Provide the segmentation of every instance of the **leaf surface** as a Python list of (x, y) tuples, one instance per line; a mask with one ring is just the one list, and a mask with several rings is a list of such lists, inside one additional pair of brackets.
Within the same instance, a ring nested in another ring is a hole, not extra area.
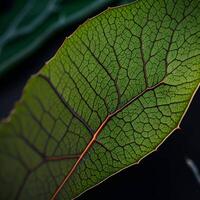
[(132, 4), (108, 10), (83, 24), (71, 37), (67, 38), (57, 53), (47, 64), (38, 75), (32, 78), (26, 86), (23, 96), (11, 118), (0, 126), (0, 199), (72, 199), (114, 174), (127, 167), (137, 163), (143, 158), (156, 149), (175, 129), (179, 128), (180, 123), (200, 83), (200, 2), (196, 0), (187, 1), (157, 0), (141, 0)]

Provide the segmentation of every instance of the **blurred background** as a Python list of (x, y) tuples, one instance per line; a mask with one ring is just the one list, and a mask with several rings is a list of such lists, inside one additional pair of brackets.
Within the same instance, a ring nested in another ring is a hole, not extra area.
[[(134, 1), (128, 0), (39, 0), (0, 0), (0, 119), (7, 117), (12, 109), (16, 101), (21, 97), (24, 86), (31, 75), (37, 73), (42, 66), (53, 56), (66, 37), (76, 30), (76, 28), (86, 20), (96, 15), (104, 10), (109, 6), (111, 7)], [(83, 194), (78, 200), (109, 199), (136, 199), (189, 200), (196, 200), (200, 199), (200, 178), (198, 172), (200, 165), (200, 128), (198, 127), (200, 120), (200, 91), (198, 91), (188, 111), (181, 124), (182, 129), (174, 132), (157, 151), (146, 158), (138, 165), (129, 168), (110, 178), (96, 187)]]

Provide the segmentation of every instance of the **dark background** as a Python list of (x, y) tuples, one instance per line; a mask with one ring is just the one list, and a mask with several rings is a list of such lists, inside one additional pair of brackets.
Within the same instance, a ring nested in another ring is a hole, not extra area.
[[(96, 187), (83, 194), (78, 200), (111, 199), (139, 199), (172, 200), (196, 200), (200, 199), (200, 186), (196, 180), (190, 168), (186, 165), (185, 158), (189, 157), (195, 162), (197, 166), (200, 166), (200, 130), (199, 126), (200, 118), (200, 89), (196, 94), (191, 105), (184, 118), (181, 124), (182, 130), (175, 131), (161, 146), (158, 150), (146, 158), (139, 164), (126, 169), (102, 183)], [(64, 40), (66, 36), (68, 36), (77, 28), (79, 24), (83, 23), (85, 19), (81, 19), (81, 20), (67, 28), (53, 35), (49, 40), (44, 43), (40, 49), (35, 53), (16, 65), (15, 69), (6, 74), (0, 78), (0, 119), (4, 118), (9, 114), (15, 103), (21, 96), (23, 88), (30, 76), (38, 71), (44, 64), (48, 60), (53, 56)], [(9, 1), (0, 8), (0, 13), (3, 8), (9, 7)], [(103, 10), (98, 10), (97, 12), (88, 17), (91, 17)], [(113, 7), (116, 4), (112, 4)]]

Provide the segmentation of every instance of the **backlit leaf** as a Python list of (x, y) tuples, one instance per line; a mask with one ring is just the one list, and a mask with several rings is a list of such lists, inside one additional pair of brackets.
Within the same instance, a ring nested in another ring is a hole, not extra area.
[(34, 77), (28, 82), (21, 100), (17, 105), (15, 110), (8, 121), (0, 125), (0, 199), (72, 199), (114, 174), (127, 167), (137, 163), (143, 158), (156, 149), (174, 130), (178, 128), (185, 113), (200, 82), (200, 2), (196, 0), (141, 0), (132, 4), (108, 10), (83, 24), (71, 37), (67, 38), (56, 54), (47, 64), (38, 75)]

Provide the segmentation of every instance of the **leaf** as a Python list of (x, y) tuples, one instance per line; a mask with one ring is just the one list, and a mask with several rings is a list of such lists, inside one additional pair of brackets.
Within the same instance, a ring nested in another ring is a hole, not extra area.
[(75, 21), (86, 17), (97, 9), (104, 6), (108, 4), (112, 0), (99, 0), (95, 1), (91, 0), (68, 1), (58, 0), (47, 0), (43, 1), (33, 0), (15, 0), (9, 12), (1, 13), (0, 18), (0, 76), (16, 64), (16, 60), (17, 61), (26, 56), (34, 50), (55, 31), (65, 26), (69, 25)]
[(179, 128), (182, 119), (200, 83), (200, 4), (199, 0), (185, 1), (179, 0), (175, 1), (171, 0), (166, 1), (142, 0), (132, 4), (108, 10), (83, 24), (71, 37), (67, 38), (57, 53), (47, 64), (38, 75), (32, 78), (26, 86), (22, 99), (17, 105), (12, 117), (0, 126), (0, 199), (73, 199), (85, 191), (121, 170), (137, 163), (151, 152), (155, 151), (158, 147), (174, 130)]

